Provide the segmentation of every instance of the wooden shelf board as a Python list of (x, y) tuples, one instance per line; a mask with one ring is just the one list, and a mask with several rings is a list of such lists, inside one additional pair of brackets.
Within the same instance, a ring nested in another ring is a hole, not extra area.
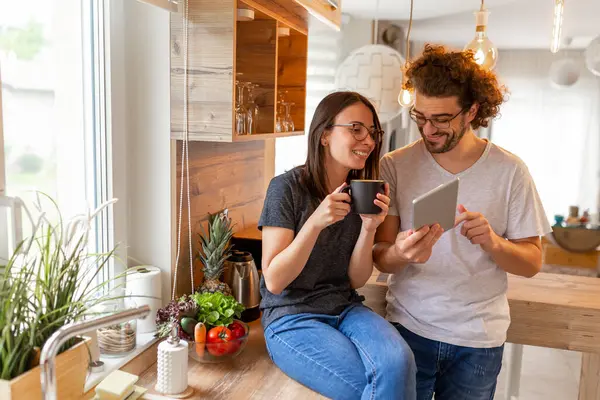
[(238, 4), (243, 4), (253, 8), (254, 10), (267, 15), (274, 19), (284, 23), (291, 28), (304, 35), (308, 35), (308, 12), (302, 5), (290, 0), (285, 1), (277, 0), (240, 0)]
[(234, 135), (233, 142), (242, 142), (262, 140), (287, 137), (304, 135), (305, 131), (294, 131), (292, 132), (281, 132), (260, 134), (246, 135)]

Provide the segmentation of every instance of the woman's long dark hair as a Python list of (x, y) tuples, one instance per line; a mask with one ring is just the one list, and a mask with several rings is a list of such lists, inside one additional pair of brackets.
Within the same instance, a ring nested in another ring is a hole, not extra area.
[[(369, 108), (373, 115), (373, 121), (375, 128), (381, 130), (381, 125), (375, 109), (371, 102), (359, 93), (347, 91), (341, 91), (329, 94), (320, 102), (315, 111), (310, 127), (308, 142), (308, 152), (306, 162), (302, 167), (301, 184), (306, 188), (316, 201), (321, 202), (329, 193), (327, 186), (327, 173), (325, 169), (325, 150), (321, 142), (322, 135), (334, 122), (338, 114), (347, 107), (360, 102)], [(376, 141), (376, 146), (366, 161), (365, 168), (361, 170), (351, 170), (347, 178), (347, 182), (353, 179), (379, 179), (379, 156), (382, 142)]]

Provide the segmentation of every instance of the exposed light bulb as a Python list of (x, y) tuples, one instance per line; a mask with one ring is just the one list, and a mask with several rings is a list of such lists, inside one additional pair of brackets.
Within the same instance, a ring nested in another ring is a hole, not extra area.
[(486, 28), (489, 11), (482, 8), (481, 10), (474, 13), (476, 18), (476, 34), (474, 39), (465, 46), (464, 50), (472, 50), (474, 53), (475, 62), (485, 68), (490, 70), (494, 68), (496, 64), (498, 56), (498, 50), (488, 38), (486, 32)]
[(414, 93), (413, 91), (409, 89), (403, 88), (400, 93), (398, 97), (398, 102), (402, 107), (406, 108), (411, 107), (414, 105), (415, 99)]
[(564, 0), (555, 0), (554, 14), (553, 29), (551, 48), (550, 48), (552, 53), (556, 53), (559, 51), (563, 17), (564, 9)]

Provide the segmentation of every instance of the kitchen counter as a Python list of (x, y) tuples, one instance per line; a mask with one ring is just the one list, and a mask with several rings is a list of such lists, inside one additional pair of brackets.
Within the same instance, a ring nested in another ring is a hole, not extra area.
[[(259, 320), (249, 323), (250, 331), (248, 342), (242, 353), (232, 360), (216, 364), (202, 364), (189, 358), (188, 385), (194, 389), (194, 394), (188, 399), (233, 399), (237, 400), (256, 399), (325, 399), (325, 398), (289, 378), (274, 365), (267, 355), (262, 327)], [(158, 393), (153, 389), (156, 382), (156, 364), (154, 364), (141, 375), (137, 385), (147, 388), (150, 395)]]
[[(507, 296), (509, 301), (511, 320), (507, 342), (518, 345), (512, 347), (517, 350), (512, 353), (507, 394), (518, 399), (518, 391), (520, 372), (521, 345), (528, 345), (582, 352), (582, 362), (579, 392), (579, 400), (600, 400), (600, 279), (596, 278), (557, 274), (539, 273), (533, 279), (509, 275)], [(376, 270), (365, 287), (359, 292), (366, 297), (365, 304), (384, 316), (385, 310), (385, 294), (387, 290), (387, 275)]]
[[(512, 322), (508, 332), (508, 342), (515, 344), (513, 348), (518, 349), (523, 345), (529, 345), (583, 352), (579, 393), (579, 400), (600, 400), (600, 278), (540, 273), (533, 278), (525, 278), (509, 275), (507, 296), (509, 301)], [(200, 364), (190, 360), (188, 383), (196, 390), (192, 398), (232, 398), (237, 400), (254, 399), (318, 399), (322, 397), (287, 377), (271, 362), (266, 351), (262, 328), (258, 320), (250, 324), (251, 330), (249, 341), (242, 354), (233, 360), (220, 364)], [(385, 311), (386, 275), (375, 270), (367, 285), (359, 291), (366, 297), (365, 303), (375, 311), (383, 315)], [(512, 351), (507, 395), (518, 397), (520, 370), (520, 353)], [(152, 394), (156, 376), (156, 364), (141, 375), (139, 384), (150, 389)], [(254, 227), (236, 234), (252, 240), (260, 240), (260, 233)]]

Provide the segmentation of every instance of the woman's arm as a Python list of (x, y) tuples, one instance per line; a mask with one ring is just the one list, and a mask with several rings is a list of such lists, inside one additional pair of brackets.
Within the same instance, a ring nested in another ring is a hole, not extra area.
[(292, 230), (284, 228), (263, 226), (262, 245), (263, 250), (262, 263), (263, 274), (267, 289), (274, 294), (279, 294), (294, 280), (298, 277), (304, 268), (314, 247), (320, 232), (328, 226), (345, 218), (350, 210), (349, 202), (351, 197), (346, 193), (339, 193), (344, 184), (328, 195), (308, 219), (295, 237)]
[(375, 231), (368, 231), (362, 228), (361, 231), (352, 254), (348, 271), (351, 285), (354, 289), (364, 286), (372, 274), (373, 267), (372, 248), (374, 243)]
[(378, 193), (374, 203), (383, 210), (381, 213), (374, 215), (361, 215), (362, 225), (360, 233), (352, 254), (348, 270), (348, 274), (352, 288), (359, 288), (365, 285), (372, 273), (373, 267), (373, 254), (372, 250), (374, 243), (375, 234), (379, 225), (384, 221), (388, 213), (390, 201), (389, 194), (389, 186), (386, 182), (385, 189), (385, 194)]
[(263, 227), (262, 234), (262, 262), (263, 274), (267, 289), (274, 294), (280, 294), (292, 281), (298, 277), (304, 268), (313, 249), (320, 231), (307, 222), (295, 238), (292, 230), (284, 228), (274, 227)]

